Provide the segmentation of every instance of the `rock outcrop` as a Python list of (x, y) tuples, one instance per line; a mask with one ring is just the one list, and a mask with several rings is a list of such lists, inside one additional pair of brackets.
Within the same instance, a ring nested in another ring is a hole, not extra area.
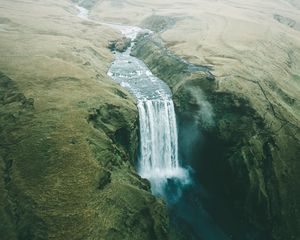
[[(76, 16), (75, 8), (67, 1), (56, 1), (48, 0), (41, 2), (22, 2), (2, 1), (0, 11), (5, 23), (0, 25), (0, 72), (0, 199), (0, 238), (4, 240), (25, 239), (147, 239), (167, 239), (169, 224), (165, 204), (151, 195), (149, 183), (138, 176), (134, 167), (137, 153), (138, 137), (137, 127), (138, 123), (137, 109), (133, 97), (105, 75), (114, 56), (107, 49), (108, 42), (120, 36), (109, 28), (82, 21)], [(23, 15), (15, 10), (22, 9)]]
[(128, 48), (129, 46), (130, 48), (131, 40), (125, 37), (124, 37), (116, 40), (114, 40), (110, 41), (108, 47), (111, 51), (125, 52)]
[[(184, 146), (186, 141), (192, 141), (188, 150), (182, 150), (186, 159), (197, 171), (201, 182), (212, 192), (222, 195), (230, 208), (246, 222), (254, 226), (269, 238), (280, 239), (299, 239), (299, 192), (297, 188), (299, 181), (297, 174), (300, 170), (298, 158), (300, 151), (299, 121), (284, 113), (284, 109), (273, 99), (268, 98), (267, 90), (262, 87), (259, 82), (249, 80), (249, 85), (253, 85), (259, 89), (265, 98), (263, 103), (268, 107), (266, 112), (261, 111), (255, 103), (257, 100), (255, 95), (242, 95), (237, 92), (225, 91), (219, 88), (218, 78), (214, 79), (208, 70), (191, 71), (188, 63), (171, 54), (155, 37), (140, 37), (133, 50), (133, 54), (144, 61), (155, 74), (168, 83), (173, 92), (180, 125), (180, 140)], [(206, 111), (207, 101), (212, 107), (213, 121), (207, 121), (211, 116), (199, 118), (199, 112)], [(183, 132), (190, 128), (189, 135)], [(203, 100), (198, 100), (201, 95)]]

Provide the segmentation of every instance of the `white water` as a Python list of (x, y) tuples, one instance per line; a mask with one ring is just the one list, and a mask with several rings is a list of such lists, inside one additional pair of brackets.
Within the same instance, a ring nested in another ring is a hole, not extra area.
[[(140, 132), (140, 151), (138, 171), (140, 175), (150, 181), (153, 194), (164, 197), (170, 203), (177, 202), (181, 196), (182, 187), (191, 183), (189, 171), (180, 166), (180, 162), (178, 158), (178, 141), (176, 119), (172, 98), (172, 94), (168, 86), (161, 80), (154, 76), (144, 63), (138, 59), (130, 55), (131, 47), (124, 53), (115, 53), (115, 59), (108, 72), (108, 75), (122, 86), (127, 89), (136, 97), (139, 112)], [(201, 202), (195, 201), (193, 196), (192, 200), (188, 198), (181, 198), (181, 200), (173, 211), (179, 216), (180, 222), (184, 222), (189, 225), (193, 236), (202, 237), (200, 239), (229, 240), (225, 235), (213, 221), (206, 211), (201, 206)], [(122, 32), (122, 34), (134, 41), (139, 32), (144, 31), (151, 33), (150, 31), (134, 27), (119, 24), (92, 22), (107, 25)], [(205, 112), (199, 112), (200, 121), (209, 124), (213, 124), (210, 106), (205, 103)], [(77, 6), (79, 12), (78, 16), (87, 21), (93, 21), (88, 19), (88, 10)], [(204, 100), (200, 96), (197, 100), (203, 104)]]
[(169, 179), (175, 178), (181, 180), (183, 184), (188, 183), (189, 179), (188, 171), (180, 167), (178, 156), (178, 142), (176, 122), (176, 117), (172, 99), (168, 98), (156, 98), (158, 99), (144, 100), (138, 100), (138, 104), (140, 125), (140, 141), (141, 146), (139, 164), (139, 174), (143, 177), (148, 179), (151, 183), (153, 194), (165, 196), (167, 193), (166, 187)]
[[(138, 162), (138, 172), (142, 177), (146, 178), (150, 181), (153, 194), (167, 198), (170, 191), (167, 187), (169, 181), (176, 182), (176, 185), (182, 186), (190, 183), (189, 171), (181, 167), (178, 157), (178, 142), (176, 118), (173, 101), (172, 100), (172, 94), (168, 86), (161, 80), (153, 75), (144, 63), (138, 59), (130, 55), (131, 47), (124, 53), (115, 52), (115, 59), (110, 68), (107, 74), (122, 86), (126, 88), (136, 97), (139, 114), (140, 132), (140, 152)], [(110, 26), (122, 32), (122, 34), (133, 42), (137, 36), (141, 31), (151, 33), (151, 31), (142, 29), (141, 28), (109, 23), (99, 23)], [(87, 9), (77, 7), (80, 13), (77, 15), (85, 20), (89, 21)], [(173, 190), (173, 199), (180, 196), (180, 190), (176, 189), (176, 194)]]

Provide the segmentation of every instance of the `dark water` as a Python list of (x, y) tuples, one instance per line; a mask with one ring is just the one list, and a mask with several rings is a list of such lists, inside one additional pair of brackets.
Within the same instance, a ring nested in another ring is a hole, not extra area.
[[(171, 170), (177, 174), (164, 177), (163, 194), (161, 195), (167, 202), (170, 214), (171, 221), (171, 225), (182, 235), (182, 239), (186, 239), (191, 240), (195, 239), (200, 240), (228, 240), (232, 239), (239, 240), (270, 240), (263, 235), (243, 224), (234, 216), (223, 202), (221, 197), (212, 195), (206, 191), (198, 180), (197, 175), (190, 167), (185, 167), (186, 171), (190, 173), (188, 182), (183, 180), (172, 167)], [(172, 94), (168, 86), (162, 81), (154, 76), (143, 62), (136, 58), (130, 55), (130, 48), (123, 53), (116, 53), (116, 58), (109, 71), (108, 74), (110, 76), (122, 86), (128, 89), (137, 99), (139, 103), (152, 102), (158, 99), (164, 102), (168, 101), (172, 101)], [(108, 25), (121, 31), (127, 37), (133, 41), (139, 32), (144, 30), (139, 28), (117, 24), (107, 23), (100, 23)], [(209, 68), (205, 66), (199, 66), (187, 63), (191, 72), (200, 71), (209, 72)], [(77, 7), (80, 12), (78, 16), (89, 22), (88, 12), (85, 8)], [(159, 173), (170, 172), (169, 169), (160, 169)], [(186, 156), (182, 155), (182, 161), (187, 162)], [(152, 111), (145, 110), (146, 115), (152, 114)], [(158, 133), (164, 132), (165, 128), (162, 126)], [(150, 164), (147, 170), (152, 169)], [(162, 137), (162, 142), (167, 140)], [(177, 160), (177, 149), (176, 151), (176, 162)], [(173, 107), (173, 103), (168, 105)], [(177, 143), (177, 133), (176, 135), (176, 145)], [(151, 120), (156, 119), (152, 116)], [(191, 146), (182, 146), (187, 148)], [(153, 179), (149, 181), (155, 182)], [(174, 119), (176, 126), (176, 120)]]
[[(240, 216), (233, 213), (231, 208), (229, 208), (227, 203), (223, 201), (223, 197), (221, 196), (213, 195), (205, 190), (195, 176), (193, 178), (194, 182), (192, 185), (186, 186), (181, 186), (174, 180), (169, 180), (169, 195), (167, 200), (169, 209), (172, 227), (176, 229), (182, 236), (182, 239), (213, 240), (272, 240), (268, 233), (262, 232), (252, 226), (241, 220)], [(177, 196), (178, 189), (181, 189), (181, 197), (175, 201), (172, 201), (173, 195)]]

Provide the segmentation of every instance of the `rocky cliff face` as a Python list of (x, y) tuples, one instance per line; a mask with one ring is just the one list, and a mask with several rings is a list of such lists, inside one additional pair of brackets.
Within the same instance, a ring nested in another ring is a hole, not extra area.
[[(137, 111), (132, 97), (107, 77), (106, 73), (113, 57), (106, 47), (120, 36), (107, 27), (79, 20), (76, 16), (76, 11), (70, 1), (15, 1), (3, 0), (1, 4), (0, 31), (0, 179), (0, 237), (4, 239), (168, 239), (168, 219), (164, 203), (152, 196), (149, 191), (149, 184), (135, 173), (134, 165), (137, 143)], [(164, 47), (159, 39), (141, 39), (136, 46), (135, 55), (144, 60), (156, 75), (167, 82), (173, 91), (180, 125), (181, 145), (186, 145), (188, 150), (181, 149), (181, 154), (196, 169), (200, 181), (212, 192), (220, 195), (230, 209), (248, 224), (252, 224), (271, 238), (288, 240), (299, 238), (299, 143), (299, 49), (297, 24), (299, 20), (299, 12), (278, 1), (257, 2), (241, 1), (188, 1), (183, 6), (182, 1), (141, 1), (139, 5), (134, 1), (100, 1), (93, 10), (95, 16), (111, 21), (143, 25), (149, 27), (157, 25), (153, 30), (160, 32), (169, 26), (174, 28), (161, 34), (168, 48)], [(169, 48), (197, 64), (209, 64), (214, 66), (215, 79), (204, 66), (189, 65), (168, 50)], [(90, 8), (98, 1), (81, 1), (82, 6)], [(204, 114), (212, 109), (211, 115)], [(296, 6), (295, 1), (287, 1)]]
[[(110, 41), (119, 37), (110, 29), (82, 21), (76, 17), (75, 10), (69, 1), (48, 1), (39, 2), (19, 2), (5, 1), (1, 2), (0, 35), (1, 48), (0, 65), (0, 197), (0, 235), (3, 240), (25, 239), (166, 239), (168, 235), (168, 219), (164, 203), (151, 195), (148, 182), (140, 178), (136, 173), (134, 167), (138, 142), (137, 122), (138, 118), (134, 99), (125, 91), (105, 75), (112, 60), (112, 55), (107, 47)], [(15, 9), (21, 9), (24, 14), (20, 14)]]
[[(168, 224), (163, 203), (157, 201), (149, 192), (149, 183), (143, 180), (136, 174), (133, 166), (137, 147), (137, 114), (134, 107), (126, 107), (109, 103), (97, 103), (84, 114), (80, 124), (73, 118), (69, 120), (64, 114), (58, 111), (53, 111), (50, 115), (36, 112), (34, 105), (34, 100), (23, 95), (8, 76), (1, 73), (0, 77), (1, 89), (1, 155), (2, 175), (1, 188), (1, 236), (5, 239), (46, 239), (50, 238), (61, 239), (93, 239), (97, 238), (112, 239), (126, 238), (137, 239), (141, 236), (146, 239), (164, 238)], [(54, 119), (53, 114), (57, 114), (61, 121)], [(78, 134), (77, 129), (83, 131)]]
[[(214, 79), (207, 69), (196, 69), (169, 52), (162, 44), (162, 42), (154, 38), (142, 37), (137, 41), (133, 54), (144, 61), (156, 75), (167, 82), (173, 91), (180, 124), (181, 145), (190, 140), (189, 150), (183, 149), (182, 154), (190, 164), (194, 166), (198, 172), (200, 181), (212, 192), (222, 195), (233, 213), (237, 213), (243, 221), (252, 224), (266, 234), (266, 238), (283, 239), (299, 239), (299, 197), (297, 172), (300, 172), (298, 157), (300, 153), (299, 130), (299, 121), (284, 114), (285, 109), (278, 105), (275, 99), (269, 99), (265, 92), (269, 90), (261, 86), (259, 82), (249, 80), (249, 85), (253, 85), (261, 91), (264, 96), (263, 103), (268, 111), (261, 111), (255, 95), (243, 95), (233, 91), (220, 89), (218, 78)], [(211, 116), (201, 116), (201, 111), (206, 111), (207, 106), (206, 101), (211, 105), (214, 122), (206, 120)]]

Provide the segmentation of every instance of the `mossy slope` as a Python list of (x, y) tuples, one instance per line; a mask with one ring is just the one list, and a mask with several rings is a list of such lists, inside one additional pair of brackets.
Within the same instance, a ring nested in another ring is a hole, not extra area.
[[(31, 1), (2, 1), (1, 16), (6, 20), (1, 22), (0, 43), (0, 112), (0, 166), (0, 235), (3, 240), (25, 239), (166, 239), (168, 232), (168, 220), (164, 203), (151, 195), (148, 182), (140, 178), (135, 172), (134, 165), (137, 148), (137, 111), (134, 99), (125, 91), (105, 75), (113, 57), (107, 48), (109, 41), (118, 38), (117, 34), (109, 28), (83, 21), (76, 17), (76, 11), (69, 1), (55, 1), (49, 0), (41, 2)], [(15, 9), (22, 9), (22, 15)]]
[[(147, 37), (140, 37), (133, 51), (134, 55), (143, 60), (154, 73), (169, 84), (174, 94), (174, 99), (182, 131), (196, 124), (201, 134), (188, 151), (192, 153), (187, 160), (196, 168), (203, 184), (209, 189), (219, 194), (224, 194), (232, 209), (246, 221), (276, 239), (296, 239), (299, 235), (299, 221), (300, 197), (297, 188), (299, 181), (298, 175), (300, 168), (298, 158), (300, 151), (299, 119), (285, 113), (285, 109), (280, 103), (280, 99), (268, 98), (268, 94), (272, 96), (272, 90), (255, 81), (249, 81), (249, 88), (257, 88), (252, 95), (249, 91), (243, 95), (233, 89), (221, 89), (219, 81), (214, 79), (208, 71), (202, 71), (194, 72), (189, 69), (188, 65), (169, 52), (157, 38)], [(213, 106), (214, 124), (208, 126), (196, 116), (205, 107), (205, 103), (198, 100), (200, 95)], [(191, 136), (181, 133), (188, 138), (194, 138), (195, 130)], [(186, 141), (180, 137), (181, 142)]]

